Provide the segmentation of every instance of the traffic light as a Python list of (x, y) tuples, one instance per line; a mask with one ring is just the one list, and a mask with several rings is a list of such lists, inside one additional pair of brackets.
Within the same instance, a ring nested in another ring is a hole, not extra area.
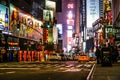
[(51, 25), (49, 24), (48, 23), (46, 27), (48, 28), (51, 28)]
[(47, 22), (46, 24), (46, 28), (52, 28), (52, 26), (51, 22)]

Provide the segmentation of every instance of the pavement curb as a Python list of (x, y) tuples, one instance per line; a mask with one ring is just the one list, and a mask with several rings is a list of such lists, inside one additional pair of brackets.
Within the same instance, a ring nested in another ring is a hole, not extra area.
[(87, 80), (91, 80), (93, 73), (96, 65), (95, 63), (92, 67), (92, 68), (89, 73), (86, 79)]

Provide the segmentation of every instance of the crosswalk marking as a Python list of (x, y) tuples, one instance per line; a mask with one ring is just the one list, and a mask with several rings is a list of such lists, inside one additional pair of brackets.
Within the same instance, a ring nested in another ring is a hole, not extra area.
[(16, 72), (14, 71), (9, 71), (11, 72), (5, 72), (8, 74), (12, 74)]
[(82, 67), (82, 65), (80, 64), (75, 67)]
[[(6, 69), (13, 69), (11, 68), (16, 69), (23, 69), (21, 68), (26, 69), (31, 69), (32, 67), (33, 70), (37, 68), (38, 70), (45, 71), (52, 71), (65, 72), (79, 71), (81, 71), (84, 66), (84, 70), (90, 71), (89, 70), (89, 68), (93, 65), (89, 64), (85, 64), (87, 65), (81, 64), (73, 64), (75, 65), (71, 64), (30, 64), (32, 65), (28, 64), (24, 64), (26, 65), (12, 65), (6, 66)], [(0, 69), (3, 69), (4, 66), (4, 70), (5, 68), (5, 64), (3, 67), (1, 66), (0, 65)], [(10, 73), (15, 73), (13, 72), (7, 72)]]
[(74, 65), (71, 64), (67, 66), (65, 67), (72, 67)]

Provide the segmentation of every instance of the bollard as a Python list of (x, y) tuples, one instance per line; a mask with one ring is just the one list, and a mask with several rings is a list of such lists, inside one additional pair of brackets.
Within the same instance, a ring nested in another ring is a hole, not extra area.
[(28, 61), (31, 61), (31, 53), (32, 52), (28, 51)]
[(35, 52), (33, 50), (32, 52), (32, 61), (34, 61), (34, 56)]
[(22, 61), (22, 57), (23, 57), (22, 51), (19, 51), (19, 61)]
[(23, 56), (24, 54), (24, 61), (27, 61), (27, 51), (24, 51)]

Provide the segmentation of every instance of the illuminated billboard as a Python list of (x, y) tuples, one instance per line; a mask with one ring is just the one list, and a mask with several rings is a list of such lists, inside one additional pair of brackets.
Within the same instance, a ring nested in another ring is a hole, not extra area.
[(72, 26), (74, 26), (74, 20), (72, 19), (67, 19), (67, 25)]
[(72, 44), (72, 30), (67, 30), (67, 46), (68, 52), (71, 48)]
[(41, 29), (42, 22), (37, 20), (38, 19), (33, 18), (32, 16), (28, 14), (23, 12), (23, 11), (20, 10), (19, 17), (20, 21), (19, 19), (20, 23), (20, 25), (19, 36), (22, 37), (33, 39), (38, 40), (42, 37), (41, 33), (42, 35), (42, 27)]
[(53, 10), (55, 13), (56, 7), (56, 2), (54, 1), (46, 0), (45, 3), (45, 8), (48, 9)]
[(42, 30), (41, 25), (42, 25), (44, 24), (40, 21), (36, 19), (31, 15), (22, 10), (21, 10), (13, 5), (11, 3), (10, 7), (10, 11), (11, 9), (10, 14), (10, 31), (12, 34), (12, 35), (24, 38), (32, 39), (38, 41), (39, 41), (39, 39), (43, 36), (41, 35), (43, 31)]
[(48, 30), (48, 43), (51, 42), (49, 43), (53, 42), (53, 30), (54, 29), (50, 28)]
[(19, 36), (19, 30), (18, 32), (17, 28), (19, 25), (18, 26), (19, 22), (19, 9), (13, 5), (11, 3), (10, 6), (10, 28), (9, 29), (11, 33), (15, 36)]
[(43, 20), (46, 21), (53, 21), (53, 11), (51, 10), (43, 10)]
[(73, 4), (69, 4), (68, 3), (67, 8), (70, 9), (68, 12), (67, 10), (67, 25), (70, 26), (74, 26), (74, 14), (72, 10), (71, 9), (75, 8), (74, 7)]
[(63, 29), (62, 24), (56, 24), (56, 26), (58, 29), (58, 33), (62, 35), (63, 33), (62, 27)]
[(8, 31), (9, 27), (9, 8), (5, 6), (0, 4), (0, 30), (7, 31)]
[(87, 7), (87, 14), (86, 12), (87, 18), (87, 28), (91, 28), (92, 27), (92, 23), (98, 19), (99, 17), (99, 0), (88, 0), (86, 1)]
[(53, 43), (56, 44), (58, 43), (58, 28), (54, 26), (53, 29)]

